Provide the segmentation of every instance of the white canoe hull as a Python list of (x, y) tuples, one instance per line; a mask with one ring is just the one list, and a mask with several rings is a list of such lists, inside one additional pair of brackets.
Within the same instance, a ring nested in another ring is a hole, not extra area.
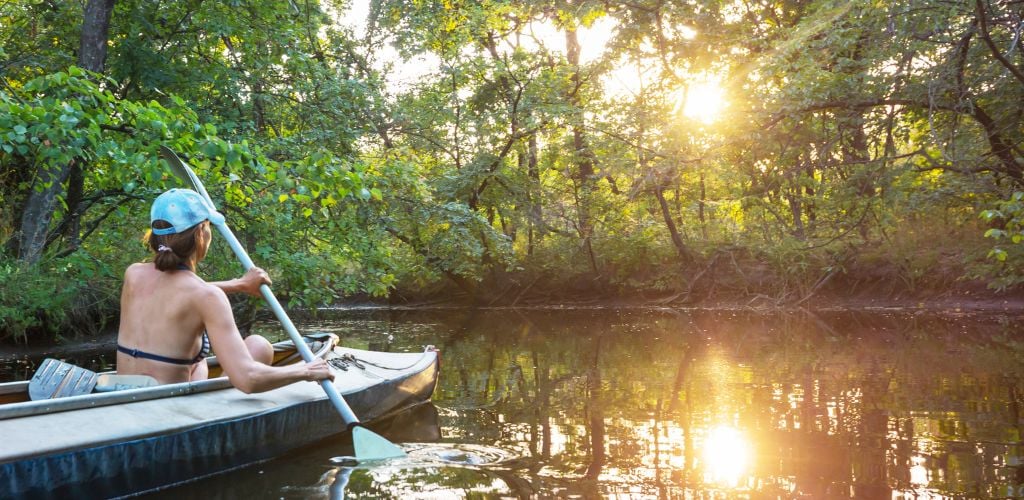
[[(344, 423), (317, 383), (298, 383), (259, 394), (246, 394), (231, 387), (225, 378), (64, 399), (81, 408), (54, 411), (45, 406), (70, 405), (65, 401), (16, 403), (0, 406), (0, 497), (108, 497), (148, 491), (271, 458), (288, 451), (346, 431)], [(337, 347), (330, 354), (336, 387), (363, 423), (399, 412), (430, 399), (438, 377), (438, 352), (429, 349), (422, 353), (385, 353)], [(91, 407), (87, 404), (114, 397), (122, 402)], [(146, 399), (160, 390), (172, 395)]]

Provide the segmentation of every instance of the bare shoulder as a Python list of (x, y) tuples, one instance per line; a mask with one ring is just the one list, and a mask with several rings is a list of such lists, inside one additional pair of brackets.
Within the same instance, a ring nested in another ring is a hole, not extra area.
[(233, 316), (230, 303), (225, 292), (216, 286), (197, 279), (196, 285), (190, 285), (187, 293), (192, 309), (200, 312), (207, 330), (212, 335), (229, 327), (233, 328)]
[(204, 281), (197, 280), (191, 293), (200, 304), (222, 303), (230, 305), (226, 293), (218, 287)]
[(135, 263), (128, 266), (125, 271), (124, 275), (125, 281), (136, 277), (148, 272), (153, 268), (153, 263), (142, 263)]

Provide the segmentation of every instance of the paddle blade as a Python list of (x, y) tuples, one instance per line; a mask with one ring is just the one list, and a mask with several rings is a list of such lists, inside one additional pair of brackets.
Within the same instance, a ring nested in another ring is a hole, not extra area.
[(213, 207), (212, 201), (204, 187), (196, 175), (186, 163), (178, 157), (175, 152), (166, 146), (160, 145), (160, 151), (161, 157), (167, 162), (173, 174), (181, 180), (193, 190), (198, 193)]
[(51, 358), (46, 358), (40, 365), (29, 383), (29, 396), (33, 401), (87, 394), (91, 392), (97, 383), (97, 374), (89, 370)]
[(374, 460), (405, 457), (406, 453), (401, 448), (379, 435), (361, 426), (355, 426), (353, 429), (353, 440), (355, 451), (355, 455), (358, 460)]

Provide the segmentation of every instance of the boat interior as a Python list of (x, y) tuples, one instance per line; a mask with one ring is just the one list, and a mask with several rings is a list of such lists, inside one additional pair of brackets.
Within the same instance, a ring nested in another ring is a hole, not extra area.
[[(30, 401), (30, 391), (31, 379), (26, 381), (12, 382), (0, 384), (0, 405)], [(315, 357), (322, 358), (332, 351), (339, 341), (337, 335), (326, 333), (313, 333), (303, 337)], [(273, 344), (274, 350), (273, 366), (283, 366), (299, 362), (301, 357), (293, 342), (287, 340)], [(218, 388), (223, 388), (229, 385), (216, 356), (212, 356), (206, 359), (209, 366), (209, 380), (220, 379), (224, 382), (211, 385), (211, 389)], [(98, 375), (116, 375), (116, 372), (103, 372)], [(94, 395), (102, 392), (94, 390)]]

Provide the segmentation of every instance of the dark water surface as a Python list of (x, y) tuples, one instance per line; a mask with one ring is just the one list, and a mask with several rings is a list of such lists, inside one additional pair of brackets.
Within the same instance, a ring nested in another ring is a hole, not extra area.
[[(409, 451), (408, 458), (380, 465), (354, 464), (342, 458), (352, 454), (351, 443), (340, 437), (280, 458), (149, 495), (160, 498), (211, 496), (217, 498), (691, 498), (826, 498), (1005, 497), (1024, 496), (1024, 414), (1024, 335), (1017, 317), (886, 313), (859, 313), (757, 315), (737, 312), (648, 310), (496, 311), (433, 310), (332, 312), (298, 323), (299, 329), (337, 332), (346, 346), (393, 351), (418, 351), (430, 343), (442, 349), (442, 372), (433, 405), (425, 405), (376, 429)], [(7, 362), (0, 376), (23, 378), (30, 366)], [(267, 337), (281, 337), (273, 324), (258, 327)]]

